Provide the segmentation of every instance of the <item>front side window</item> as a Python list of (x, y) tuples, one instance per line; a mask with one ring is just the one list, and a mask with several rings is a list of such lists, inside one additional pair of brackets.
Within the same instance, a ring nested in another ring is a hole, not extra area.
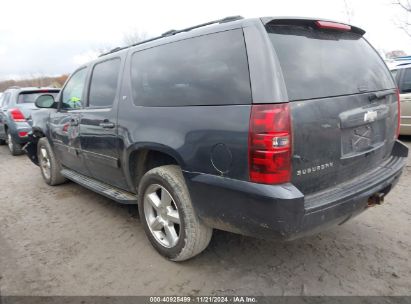
[(249, 75), (244, 39), (242, 30), (231, 30), (223, 32), (196, 37), (136, 52), (132, 55), (131, 74), (133, 100), (136, 105), (149, 106), (184, 106), (238, 104), (251, 104), (251, 95)]
[(403, 76), (401, 81), (400, 90), (401, 93), (411, 93), (411, 68), (408, 68), (404, 70)]
[(87, 68), (83, 68), (83, 69), (76, 71), (72, 76), (66, 85), (63, 91), (62, 96), (62, 109), (78, 109), (82, 107), (82, 96), (84, 88)]
[(89, 96), (89, 107), (111, 107), (115, 98), (116, 94), (120, 68), (120, 62), (121, 62), (119, 58), (112, 59), (102, 62), (95, 65), (91, 78)]

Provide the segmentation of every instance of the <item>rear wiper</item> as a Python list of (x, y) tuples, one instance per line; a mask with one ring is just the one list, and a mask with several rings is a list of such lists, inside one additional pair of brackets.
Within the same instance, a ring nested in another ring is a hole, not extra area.
[(394, 94), (397, 92), (394, 90), (388, 90), (390, 91), (376, 92), (372, 92), (370, 96), (369, 95), (369, 100), (371, 101), (380, 99), (384, 98), (389, 95)]

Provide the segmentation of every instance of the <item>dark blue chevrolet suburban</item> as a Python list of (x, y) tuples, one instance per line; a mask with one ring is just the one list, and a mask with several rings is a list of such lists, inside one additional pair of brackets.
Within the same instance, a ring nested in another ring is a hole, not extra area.
[(207, 247), (214, 228), (257, 237), (288, 240), (319, 231), (329, 226), (341, 224), (373, 205), (380, 203), (397, 182), (405, 165), (409, 149), (397, 140), (399, 125), (399, 103), (398, 92), (389, 71), (377, 53), (363, 37), (365, 32), (360, 28), (330, 21), (299, 18), (272, 18), (244, 19), (240, 17), (229, 17), (181, 30), (171, 30), (158, 37), (128, 47), (118, 48), (77, 69), (68, 80), (56, 100), (48, 93), (39, 97), (35, 104), (42, 109), (33, 114), (33, 129), (26, 150), (32, 161), (40, 166), (43, 179), (50, 185), (60, 184), (69, 179), (121, 203), (138, 204), (140, 217), (149, 240), (159, 253), (174, 261), (186, 260), (198, 254)]

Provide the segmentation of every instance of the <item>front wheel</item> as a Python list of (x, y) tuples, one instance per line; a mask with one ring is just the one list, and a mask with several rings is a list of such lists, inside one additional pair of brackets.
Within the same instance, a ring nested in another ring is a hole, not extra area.
[(61, 166), (54, 153), (46, 137), (44, 137), (39, 140), (37, 147), (37, 152), (39, 164), (43, 178), (47, 184), (52, 186), (61, 184), (65, 182), (66, 178), (61, 175)]
[(139, 214), (147, 236), (151, 243), (158, 252), (169, 259), (175, 261), (183, 261), (191, 258), (197, 255), (207, 247), (210, 241), (212, 234), (212, 228), (205, 226), (194, 212), (188, 190), (180, 168), (174, 164), (155, 168), (147, 172), (143, 177), (139, 186)]

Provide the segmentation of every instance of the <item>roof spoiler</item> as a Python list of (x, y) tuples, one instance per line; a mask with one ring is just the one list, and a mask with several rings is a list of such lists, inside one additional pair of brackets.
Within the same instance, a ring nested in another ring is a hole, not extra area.
[(310, 18), (286, 17), (281, 18), (281, 17), (277, 18), (273, 17), (262, 17), (261, 20), (265, 26), (276, 25), (276, 24), (281, 25), (305, 25), (312, 26), (316, 28), (327, 29), (339, 31), (348, 31), (363, 35), (366, 33), (364, 30), (358, 27), (343, 23), (319, 18), (317, 19)]

